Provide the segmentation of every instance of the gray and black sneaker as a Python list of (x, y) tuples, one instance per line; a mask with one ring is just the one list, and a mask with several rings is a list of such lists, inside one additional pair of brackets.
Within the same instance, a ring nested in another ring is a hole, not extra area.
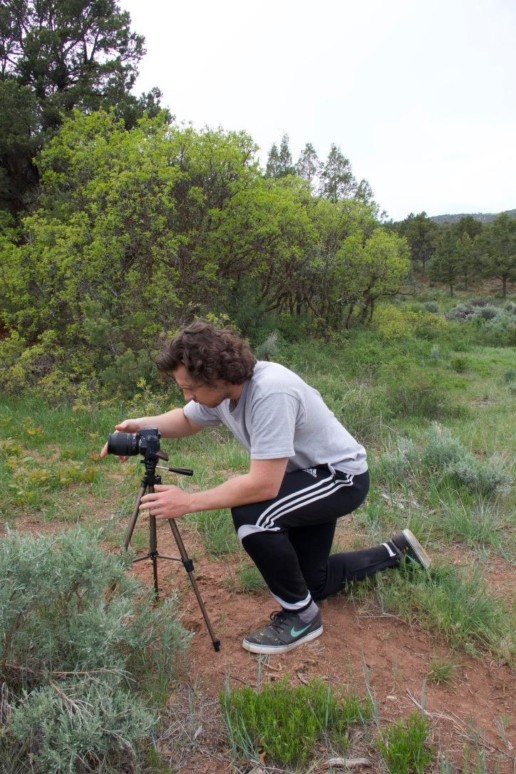
[(402, 531), (393, 535), (390, 542), (407, 558), (418, 563), (424, 569), (428, 570), (431, 564), (431, 559), (410, 529), (403, 529)]
[(263, 654), (280, 654), (286, 652), (303, 643), (308, 642), (318, 637), (323, 631), (320, 612), (318, 611), (314, 618), (308, 623), (302, 620), (299, 614), (294, 611), (281, 610), (271, 614), (271, 623), (246, 636), (242, 643), (244, 648), (252, 653)]

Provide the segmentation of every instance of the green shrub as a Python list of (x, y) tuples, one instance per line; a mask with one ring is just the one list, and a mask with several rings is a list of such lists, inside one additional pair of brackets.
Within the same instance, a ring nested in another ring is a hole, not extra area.
[(279, 352), (279, 335), (277, 331), (272, 331), (263, 342), (254, 348), (254, 354), (258, 360), (274, 360)]
[(466, 452), (463, 446), (457, 439), (453, 438), (449, 430), (434, 422), (432, 427), (426, 437), (426, 443), (421, 454), (421, 460), (427, 469), (431, 469), (432, 473), (441, 472), (451, 464), (458, 462), (463, 458)]
[(188, 637), (176, 618), (175, 600), (168, 600), (158, 607), (153, 607), (148, 593), (143, 594), (139, 583), (126, 574), (129, 560), (127, 555), (104, 554), (99, 545), (100, 534), (75, 529), (52, 537), (35, 537), (10, 533), (0, 544), (0, 679), (9, 695), (7, 717), (0, 740), (0, 757), (18, 762), (12, 772), (65, 772), (138, 770), (134, 762), (147, 744), (149, 729), (156, 721), (156, 713), (142, 708), (148, 702), (157, 700), (154, 689), (170, 681)]
[(491, 464), (487, 464), (479, 460), (469, 453), (463, 459), (455, 461), (447, 467), (446, 474), (456, 483), (463, 486), (471, 493), (478, 497), (493, 498), (500, 492), (507, 491), (511, 482), (509, 474), (501, 468)]
[(378, 743), (378, 748), (387, 765), (390, 774), (423, 774), (425, 767), (432, 761), (432, 753), (426, 746), (428, 731), (428, 724), (424, 716), (415, 712), (410, 715), (405, 721), (401, 719), (392, 724), (382, 733)]
[(112, 361), (99, 373), (99, 381), (102, 386), (104, 393), (122, 399), (132, 399), (136, 392), (136, 387), (141, 380), (148, 384), (157, 384), (157, 374), (155, 365), (148, 351), (143, 349), (135, 352), (128, 348), (123, 354), (112, 358)]
[(451, 368), (458, 373), (465, 373), (468, 369), (468, 360), (465, 358), (460, 356), (452, 359), (450, 363)]
[(400, 483), (405, 480), (411, 470), (413, 462), (418, 460), (418, 451), (416, 445), (413, 441), (402, 436), (397, 439), (396, 449), (387, 451), (381, 454), (378, 460), (375, 470), (375, 474), (386, 483), (392, 486)]
[(380, 474), (397, 482), (412, 468), (425, 471), (437, 488), (441, 488), (445, 484), (449, 484), (453, 487), (461, 486), (471, 494), (478, 498), (494, 498), (498, 493), (507, 489), (511, 480), (509, 474), (499, 465), (478, 459), (461, 444), (457, 439), (453, 438), (449, 430), (434, 422), (419, 448), (415, 443), (399, 438), (397, 451), (382, 454), (378, 463)]
[[(338, 418), (361, 443), (367, 444), (378, 440), (384, 426), (383, 416), (387, 411), (381, 391), (366, 385), (343, 385), (341, 380), (337, 379), (335, 385), (338, 397), (332, 399), (329, 388), (324, 390), (326, 401)], [(324, 387), (329, 387), (327, 380)]]
[(483, 330), (482, 341), (493, 346), (512, 346), (516, 345), (516, 320), (514, 315), (504, 314), (500, 314), (486, 322)]
[(499, 308), (491, 305), (487, 305), (478, 310), (477, 316), (484, 320), (491, 320), (498, 316), (498, 315), (502, 313)]
[(467, 491), (478, 497), (493, 498), (499, 492), (507, 489), (510, 483), (510, 475), (499, 466), (478, 459), (457, 440), (453, 438), (448, 430), (435, 423), (427, 437), (427, 441), (421, 455), (421, 463), (435, 476), (450, 480), (453, 485), (463, 486)]
[(516, 342), (516, 322), (513, 310), (510, 303), (503, 307), (498, 307), (483, 299), (474, 300), (459, 304), (446, 314), (446, 319), (473, 326), (476, 340), (488, 345), (497, 346), (513, 346)]
[(409, 366), (405, 369), (391, 374), (385, 382), (385, 400), (391, 417), (403, 418), (408, 417), (420, 417), (430, 419), (436, 419), (451, 413), (451, 407), (449, 401), (449, 394), (443, 385), (441, 380), (437, 374), (422, 371), (414, 367)]
[(408, 309), (390, 304), (381, 305), (376, 311), (374, 318), (374, 326), (381, 337), (387, 340), (394, 340), (414, 336), (425, 339), (432, 339), (446, 330), (448, 326), (447, 321), (435, 313), (439, 309)]

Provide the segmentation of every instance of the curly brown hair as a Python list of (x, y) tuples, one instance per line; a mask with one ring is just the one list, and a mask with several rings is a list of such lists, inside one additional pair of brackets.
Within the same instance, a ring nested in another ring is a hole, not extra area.
[(193, 380), (211, 386), (220, 379), (231, 384), (242, 384), (252, 376), (256, 360), (247, 342), (229, 328), (220, 329), (204, 321), (197, 321), (182, 330), (164, 346), (156, 362), (158, 369), (162, 372), (170, 374), (183, 365)]

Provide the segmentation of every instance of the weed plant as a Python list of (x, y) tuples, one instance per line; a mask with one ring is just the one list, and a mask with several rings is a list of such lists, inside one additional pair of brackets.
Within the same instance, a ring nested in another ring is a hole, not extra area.
[(369, 700), (361, 700), (356, 697), (341, 697), (319, 679), (302, 686), (292, 688), (285, 679), (274, 683), (266, 684), (258, 693), (248, 686), (232, 691), (228, 690), (220, 696), (221, 705), (231, 748), (236, 759), (259, 760), (259, 750), (269, 765), (303, 766), (314, 756), (316, 745), (325, 738), (339, 750), (345, 750), (348, 745), (348, 729), (355, 724), (363, 724), (371, 718), (372, 708)]

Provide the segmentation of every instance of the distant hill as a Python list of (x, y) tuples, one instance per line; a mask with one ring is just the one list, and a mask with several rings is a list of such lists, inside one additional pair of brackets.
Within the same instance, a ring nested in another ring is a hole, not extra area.
[[(429, 219), (441, 225), (447, 223), (457, 223), (461, 218), (469, 216), (483, 223), (491, 223), (500, 213), (493, 214), (485, 213), (465, 213), (463, 214), (449, 214), (434, 216), (430, 216)], [(516, 218), (516, 209), (505, 211), (512, 218)]]

